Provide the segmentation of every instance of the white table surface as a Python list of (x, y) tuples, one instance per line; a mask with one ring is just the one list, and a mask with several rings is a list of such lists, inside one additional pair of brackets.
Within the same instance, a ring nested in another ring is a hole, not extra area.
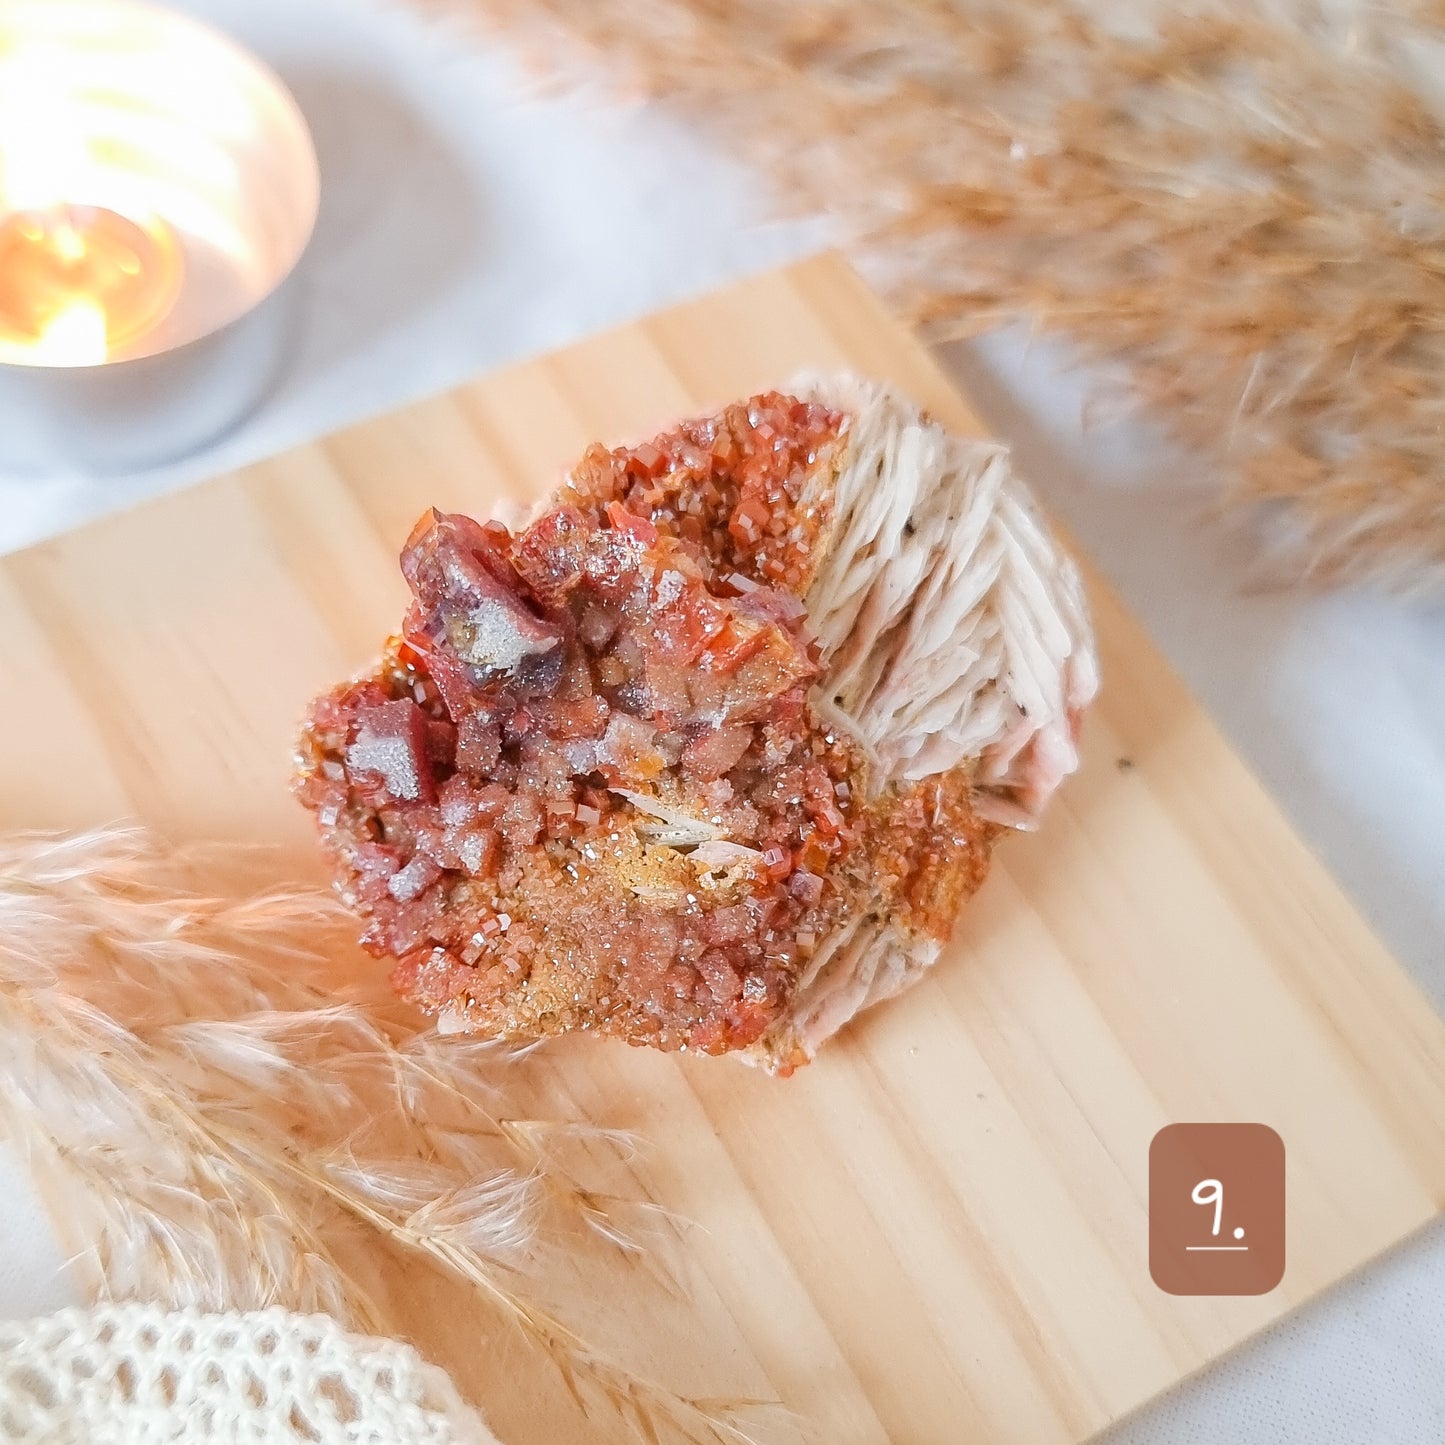
[[(682, 297), (816, 250), (829, 236), (825, 223), (768, 223), (766, 188), (654, 108), (535, 96), (509, 61), (461, 32), (379, 0), (184, 0), (182, 7), (229, 30), (272, 62), (296, 92), (316, 134), (325, 190), (321, 221), (308, 261), (304, 339), (276, 394), (231, 436), (184, 462), (125, 479), (0, 479), (0, 552), (209, 475)], [(1445, 1009), (1445, 603), (1408, 605), (1375, 596), (1257, 591), (1249, 537), (1201, 523), (1210, 476), (1138, 422), (1085, 423), (1086, 377), (1067, 370), (1064, 350), (1016, 333), (945, 354), (1027, 474), (1090, 551), (1294, 822), (1438, 1007)], [(1434, 1228), (1118, 1428), (1113, 1444), (1255, 1441), (1395, 1445), (1445, 1441), (1445, 1227)], [(0, 1318), (38, 1313), (71, 1300), (57, 1249), (18, 1159), (0, 1153)]]

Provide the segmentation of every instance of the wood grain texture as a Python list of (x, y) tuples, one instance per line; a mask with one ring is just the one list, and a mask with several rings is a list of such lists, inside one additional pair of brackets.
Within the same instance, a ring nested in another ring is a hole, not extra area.
[[(831, 1442), (1078, 1442), (1432, 1219), (1445, 1198), (1445, 1030), (1100, 579), (1090, 578), (1106, 688), (1085, 732), (1086, 767), (1064, 790), (1039, 835), (1007, 841), (944, 962), (911, 994), (870, 1014), (791, 1081), (773, 1081), (725, 1061), (675, 1060), (587, 1038), (543, 1050), (536, 1083), (550, 1107), (641, 1130), (653, 1148), (619, 1180), (699, 1223), (682, 1237), (685, 1307), (624, 1269), (574, 1280), (585, 1323), (612, 1334), (649, 1371), (684, 1389), (781, 1397)], [(7, 825), (76, 825), (133, 814), (175, 835), (279, 840), (301, 868), (314, 868), (308, 820), (286, 794), (295, 721), (312, 692), (363, 665), (403, 610), (395, 552), (424, 504), (484, 512), (498, 494), (532, 498), (592, 439), (621, 440), (809, 368), (848, 368), (893, 382), (958, 430), (982, 429), (932, 361), (836, 258), (823, 257), (506, 371), (0, 563), (0, 636), (7, 703), (0, 718), (0, 815)], [(1147, 1149), (1156, 1129), (1177, 1120), (1261, 1120), (1277, 1129), (1289, 1151), (1288, 1273), (1276, 1292), (1253, 1299), (1174, 1299), (1153, 1287), (1146, 1263)], [(418, 1337), (486, 1398), (499, 1434), (522, 1445), (578, 1433), (554, 1376), (519, 1365), (513, 1346), (484, 1342), (441, 1287), (399, 1277)]]

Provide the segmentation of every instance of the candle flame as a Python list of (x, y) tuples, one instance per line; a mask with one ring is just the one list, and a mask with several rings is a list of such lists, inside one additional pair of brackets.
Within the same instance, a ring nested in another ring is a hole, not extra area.
[(158, 221), (144, 227), (114, 211), (86, 206), (69, 206), (38, 213), (25, 212), (0, 220), (0, 362), (48, 366), (95, 365), (107, 359), (107, 355), (151, 334), (173, 307), (183, 279), (183, 256), (172, 234)]
[(51, 229), (50, 242), (59, 260), (68, 265), (78, 264), (84, 257), (86, 250), (85, 241), (78, 227), (68, 220), (64, 220)]
[(46, 323), (40, 335), (30, 348), (33, 361), (39, 365), (71, 367), (103, 364), (107, 355), (107, 318), (102, 308), (93, 301), (75, 300), (68, 303)]

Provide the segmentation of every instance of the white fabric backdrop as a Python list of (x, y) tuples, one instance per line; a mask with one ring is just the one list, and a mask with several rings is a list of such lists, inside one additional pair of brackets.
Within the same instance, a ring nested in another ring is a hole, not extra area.
[[(678, 298), (814, 250), (829, 237), (825, 223), (768, 224), (762, 186), (656, 110), (588, 98), (538, 99), (505, 57), (382, 0), (183, 0), (182, 7), (223, 26), (270, 60), (294, 88), (317, 135), (326, 196), (311, 256), (304, 340), (277, 393), (251, 420), (206, 453), (144, 475), (98, 482), (80, 477), (0, 481), (0, 551), (207, 475)], [(1317, 597), (1255, 590), (1248, 538), (1199, 522), (1209, 477), (1137, 422), (1084, 425), (1085, 378), (1067, 371), (1064, 352), (1018, 333), (945, 355), (1034, 482), (1101, 564), (1223, 728), (1439, 1008), (1445, 998), (1445, 604), (1407, 606), (1367, 595)], [(1118, 1429), (1112, 1445), (1252, 1440), (1290, 1445), (1414, 1445), (1445, 1440), (1445, 1228), (1436, 1228)], [(0, 1154), (0, 1316), (22, 1316), (70, 1302), (60, 1259), (19, 1160)]]

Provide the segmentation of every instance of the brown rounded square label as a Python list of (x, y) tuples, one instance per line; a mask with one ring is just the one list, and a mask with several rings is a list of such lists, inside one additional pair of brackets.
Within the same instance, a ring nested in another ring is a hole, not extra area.
[(1281, 1282), (1285, 1267), (1285, 1148), (1279, 1135), (1269, 1126), (1256, 1123), (1179, 1123), (1160, 1129), (1151, 1143), (1149, 1161), (1149, 1268), (1157, 1287), (1175, 1295), (1255, 1295), (1269, 1292)]

